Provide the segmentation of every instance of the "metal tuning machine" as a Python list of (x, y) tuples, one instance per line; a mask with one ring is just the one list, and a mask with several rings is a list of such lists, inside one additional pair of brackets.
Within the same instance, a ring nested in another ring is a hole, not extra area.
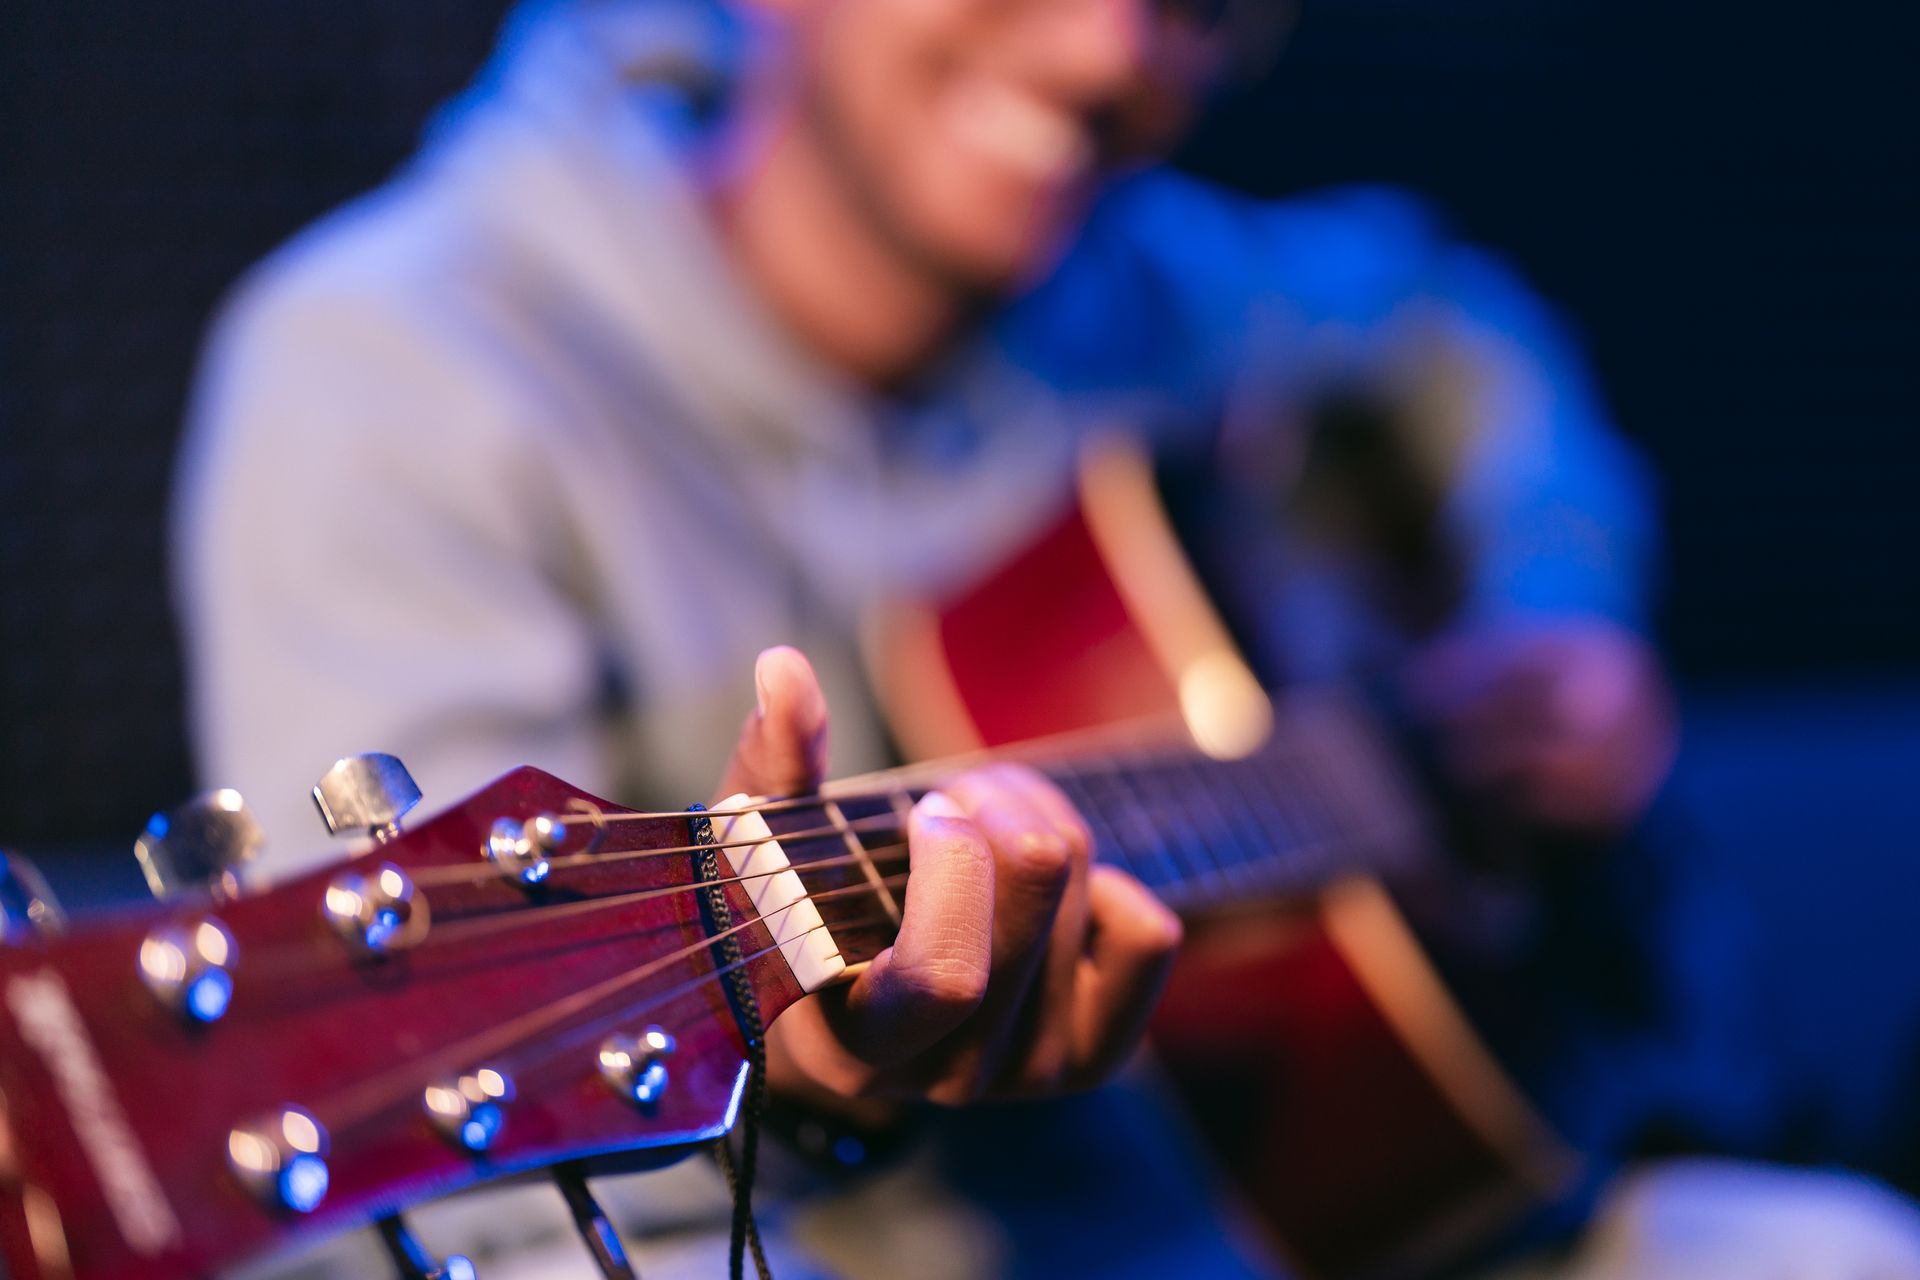
[(154, 814), (135, 844), (135, 855), (149, 887), (157, 898), (166, 899), (205, 889), (217, 900), (234, 898), (242, 891), (244, 870), (256, 859), (265, 842), (264, 833), (237, 790), (219, 789), (199, 794), (171, 811)]
[(65, 914), (43, 876), (32, 862), (19, 855), (0, 851), (0, 942), (11, 945), (36, 941), (63, 932), (66, 924)]
[(564, 824), (553, 814), (541, 814), (524, 823), (504, 816), (493, 823), (484, 847), (485, 858), (509, 881), (526, 888), (543, 883), (551, 870), (549, 857), (567, 837), (567, 830)]
[[(363, 956), (385, 956), (415, 945), (425, 934), (429, 920), (427, 904), (405, 872), (388, 861), (347, 868), (329, 882), (323, 901), (323, 915), (354, 952)], [(363, 753), (338, 759), (316, 783), (311, 794), (330, 833), (339, 835), (365, 831), (380, 845), (398, 836), (401, 821), (419, 802), (423, 795), (401, 761), (385, 753)]]
[(330, 834), (339, 835), (365, 830), (381, 844), (399, 834), (401, 820), (421, 801), (422, 793), (402, 763), (394, 756), (382, 753), (365, 753), (339, 758), (316, 783), (311, 793)]
[(228, 1165), (245, 1188), (268, 1207), (302, 1214), (314, 1211), (325, 1198), (331, 1176), (328, 1165), (329, 1139), (326, 1130), (312, 1114), (299, 1106), (286, 1106), (255, 1123), (233, 1129), (228, 1136)]

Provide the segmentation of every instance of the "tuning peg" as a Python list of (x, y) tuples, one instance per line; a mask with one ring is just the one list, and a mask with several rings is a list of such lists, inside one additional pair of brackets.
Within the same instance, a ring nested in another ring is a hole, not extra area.
[(33, 863), (21, 856), (0, 851), (0, 943), (17, 944), (63, 932), (66, 924), (65, 914), (41, 873)]
[(243, 1186), (269, 1207), (305, 1214), (314, 1211), (324, 1199), (331, 1178), (328, 1166), (329, 1136), (319, 1121), (307, 1110), (288, 1104), (248, 1125), (233, 1128), (228, 1137), (228, 1164)]
[(476, 1280), (477, 1271), (470, 1259), (463, 1255), (450, 1255), (443, 1261), (437, 1262), (398, 1214), (379, 1219), (377, 1224), (382, 1241), (395, 1264), (403, 1280)]
[(401, 819), (421, 801), (421, 791), (399, 759), (385, 753), (364, 753), (338, 759), (317, 782), (311, 794), (330, 833), (339, 835), (363, 829), (382, 842), (398, 834)]
[(237, 790), (219, 789), (199, 794), (169, 812), (155, 813), (135, 845), (135, 854), (150, 889), (160, 899), (199, 889), (209, 890), (215, 898), (232, 898), (241, 891), (244, 869), (256, 859), (265, 842), (264, 833)]

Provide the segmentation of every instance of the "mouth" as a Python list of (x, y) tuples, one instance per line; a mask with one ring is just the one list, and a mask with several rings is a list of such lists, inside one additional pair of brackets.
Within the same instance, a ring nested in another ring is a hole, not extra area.
[(1052, 186), (1064, 186), (1076, 179), (1093, 164), (1095, 147), (1087, 127), (1078, 115), (1036, 94), (990, 76), (975, 74), (964, 76), (948, 90), (940, 108), (953, 135), (970, 150), (1027, 181)]

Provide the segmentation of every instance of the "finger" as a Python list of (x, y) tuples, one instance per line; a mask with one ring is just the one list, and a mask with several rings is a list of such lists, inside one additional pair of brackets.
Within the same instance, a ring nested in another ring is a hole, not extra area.
[[(996, 883), (992, 968), (987, 994), (976, 1017), (947, 1046), (929, 1095), (939, 1102), (959, 1103), (973, 1100), (1002, 1074), (1002, 1063), (1024, 1064), (1048, 1024), (1049, 1010), (1066, 1008), (1065, 992), (1084, 928), (1084, 910), (1067, 904), (1077, 898), (1075, 866), (1085, 864), (1084, 828), (1064, 823), (1037, 789), (1048, 785), (1030, 770), (1013, 766), (993, 766), (956, 777), (946, 788), (982, 829), (994, 858)], [(1059, 949), (1070, 949), (1060, 999), (1048, 1000), (1052, 955)], [(1055, 1062), (1064, 1062), (1064, 1035), (1055, 1033)], [(1071, 935), (1063, 944), (1055, 944), (1063, 930)]]
[(1088, 891), (1092, 836), (1076, 808), (1054, 784), (1032, 769), (1014, 767), (1008, 779), (1066, 843), (1068, 854), (1068, 877), (1055, 908), (1044, 958), (1026, 994), (1020, 1024), (1004, 1070), (1007, 1080), (1024, 1082), (1026, 1088), (1053, 1086), (1066, 1071), (1072, 1055), (1071, 1011), (1077, 972), (1085, 954), (1090, 913)]
[(1095, 866), (1089, 875), (1089, 930), (1086, 953), (1078, 965), (1070, 1021), (1073, 1031), (1072, 1059), (1064, 1083), (1081, 1087), (1099, 1081), (1119, 1066), (1138, 1043), (1184, 935), (1179, 920), (1140, 883), (1114, 867)]
[[(1073, 869), (1077, 849), (1067, 830), (1035, 794), (1026, 769), (999, 764), (971, 771), (951, 780), (945, 788), (983, 833), (994, 856), (996, 874), (994, 961), (997, 971), (1027, 964), (1026, 978), (1042, 951)], [(1077, 854), (1084, 861), (1084, 843)]]
[(755, 664), (756, 709), (747, 716), (716, 797), (745, 793), (758, 796), (781, 796), (808, 793), (816, 788), (825, 770), (828, 730), (826, 701), (810, 663), (797, 649), (779, 645), (761, 652)]
[(934, 790), (914, 806), (909, 823), (910, 873), (895, 944), (879, 954), (852, 985), (835, 1015), (835, 1030), (852, 1052), (881, 1070), (919, 1054), (960, 1026), (979, 1006), (988, 988), (994, 923), (995, 867), (992, 853), (977, 826), (950, 796)]

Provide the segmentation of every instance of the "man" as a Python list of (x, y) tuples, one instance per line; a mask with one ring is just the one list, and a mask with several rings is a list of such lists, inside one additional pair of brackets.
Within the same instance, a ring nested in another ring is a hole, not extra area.
[[(1241, 558), (1257, 619), (1304, 671), (1394, 652), (1458, 776), (1539, 821), (1586, 831), (1624, 827), (1645, 808), (1671, 757), (1672, 726), (1659, 670), (1636, 635), (1645, 522), (1635, 468), (1605, 429), (1573, 358), (1526, 295), (1485, 259), (1445, 244), (1405, 205), (1362, 193), (1292, 210), (1260, 209), (1150, 168), (1257, 32), (1263, 5), (1162, 0), (639, 0), (531, 6), (510, 22), (495, 63), (404, 174), (281, 253), (230, 303), (211, 345), (181, 479), (178, 547), (201, 770), (255, 799), (284, 868), (297, 865), (302, 788), (337, 753), (372, 746), (397, 752), (441, 801), (523, 761), (618, 798), (676, 804), (707, 795), (753, 654), (759, 698), (730, 769), (741, 789), (775, 793), (809, 785), (824, 766), (824, 686), (842, 770), (883, 760), (853, 641), (864, 607), (893, 593), (937, 594), (985, 574), (1060, 509), (1080, 438), (1119, 421), (1174, 449), (1225, 421), (1267, 432), (1325, 376), (1404, 393), (1433, 422), (1447, 494), (1434, 521), (1467, 568), (1448, 609), (1409, 624), (1388, 587), (1301, 543)], [(820, 1097), (903, 1091), (946, 1101), (1083, 1083), (1110, 1069), (1131, 1042), (1177, 929), (1129, 880), (1088, 869), (1080, 821), (1032, 775), (991, 771), (961, 777), (913, 852), (924, 951), (902, 946), (835, 1010), (803, 1005), (776, 1029), (775, 1082)], [(1208, 1227), (1155, 1234), (1139, 1215), (1073, 1255), (1083, 1270), (1258, 1268)], [(1049, 1269), (1035, 1254), (988, 1255), (980, 1267)], [(1282, 561), (1295, 570), (1283, 590), (1259, 569)]]

